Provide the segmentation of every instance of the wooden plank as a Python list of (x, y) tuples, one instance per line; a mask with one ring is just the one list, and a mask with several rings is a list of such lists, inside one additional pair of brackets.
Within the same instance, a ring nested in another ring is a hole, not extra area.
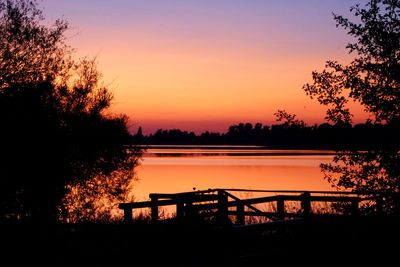
[[(248, 192), (267, 193), (291, 193), (295, 194), (304, 193), (305, 191), (295, 190), (260, 190), (242, 189), (238, 189), (226, 188), (224, 189), (219, 189), (217, 190), (222, 190), (236, 192)], [(311, 194), (329, 194), (336, 195), (334, 194), (351, 195), (364, 195), (356, 192), (338, 191), (307, 191), (308, 192)]]
[[(191, 198), (181, 199), (158, 200), (158, 206), (176, 205), (177, 203), (181, 201), (196, 202), (215, 201), (219, 199), (218, 196), (214, 195), (213, 196), (209, 195), (211, 196), (204, 196)], [(141, 202), (123, 203), (119, 204), (118, 208), (121, 209), (132, 208), (130, 209), (139, 208), (147, 208), (151, 207), (152, 203), (151, 201), (145, 201)]]
[[(278, 197), (279, 196), (273, 196), (271, 197), (264, 197), (235, 201), (230, 201), (226, 203), (227, 208), (228, 207), (232, 207), (236, 206), (240, 204), (246, 206), (250, 204), (254, 204), (277, 201)], [(205, 210), (216, 209), (220, 208), (218, 203), (211, 203), (209, 204), (202, 204), (194, 205), (193, 208), (197, 210)]]
[(190, 195), (200, 195), (205, 194), (214, 193), (218, 191), (217, 189), (208, 189), (210, 190), (194, 191), (190, 192), (172, 193), (153, 193), (149, 194), (149, 197), (157, 197), (158, 199), (167, 198), (177, 198)]
[[(351, 202), (356, 200), (359, 198), (351, 197), (339, 197), (331, 196), (333, 197), (319, 196), (312, 196), (304, 198), (304, 196), (291, 196), (279, 195), (277, 196), (264, 197), (249, 199), (244, 199), (237, 201), (230, 201), (226, 203), (227, 207), (232, 207), (236, 206), (240, 204), (244, 205), (253, 204), (265, 203), (272, 202), (280, 200), (285, 201), (303, 201), (304, 206), (307, 210), (311, 208), (307, 201), (336, 202)], [(193, 208), (199, 210), (217, 209), (219, 204), (213, 203), (209, 204), (204, 204), (194, 205)]]
[(214, 194), (203, 194), (205, 195), (199, 194), (185, 194), (181, 195), (179, 194), (169, 195), (168, 197), (164, 194), (158, 195), (160, 194), (150, 194), (150, 197), (156, 197), (159, 199), (165, 199), (181, 201), (190, 202), (197, 202), (212, 201), (216, 201), (219, 199), (218, 195)]
[[(119, 209), (132, 208), (130, 209), (139, 208), (150, 208), (152, 204), (152, 202), (150, 201), (145, 201), (143, 202), (122, 203), (118, 205)], [(159, 200), (158, 202), (158, 206), (165, 206), (170, 205), (174, 205), (178, 202), (175, 200)]]
[[(242, 200), (237, 197), (225, 191), (225, 194), (230, 197), (236, 200), (236, 201), (240, 201)], [(262, 211), (253, 206), (249, 204), (248, 205), (244, 205), (251, 209), (258, 212), (260, 212)], [(242, 205), (241, 203), (240, 205)]]
[(238, 201), (229, 202), (229, 206), (235, 206), (238, 204), (236, 203), (241, 203), (245, 205), (252, 204), (257, 204), (261, 203), (277, 201), (276, 200), (280, 197), (276, 196), (269, 196), (267, 197), (263, 197), (248, 199), (246, 199)]
[(323, 202), (351, 202), (356, 201), (360, 198), (356, 197), (352, 197), (338, 196), (310, 196), (310, 201), (314, 201), (314, 202), (318, 201)]
[(180, 201), (189, 202), (202, 202), (211, 201), (215, 201), (219, 200), (219, 196), (217, 195), (195, 195), (191, 196), (185, 196), (177, 198), (176, 199)]

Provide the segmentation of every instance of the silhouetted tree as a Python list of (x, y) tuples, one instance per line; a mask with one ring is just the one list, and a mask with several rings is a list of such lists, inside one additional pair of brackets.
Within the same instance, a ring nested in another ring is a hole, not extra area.
[(143, 139), (144, 135), (143, 137), (142, 127), (139, 127), (137, 132), (133, 137), (133, 142), (137, 144), (143, 143)]
[(358, 124), (353, 127), (351, 124), (337, 124), (333, 125), (328, 123), (308, 126), (304, 121), (297, 119), (295, 115), (292, 115), (282, 110), (280, 114), (280, 121), (284, 123), (269, 126), (258, 123), (250, 130), (244, 130), (246, 124), (250, 125), (252, 123), (242, 123), (230, 126), (226, 133), (214, 133), (207, 131), (197, 135), (192, 132), (183, 131), (178, 129), (167, 130), (159, 129), (155, 133), (143, 136), (141, 144), (156, 145), (172, 145), (177, 144), (196, 145), (200, 145), (204, 144), (209, 145), (262, 145), (291, 148), (305, 148), (348, 149), (352, 148), (365, 150), (375, 147), (380, 147), (383, 143), (386, 145), (391, 145), (395, 143), (399, 144), (397, 136), (400, 135), (400, 128), (395, 128), (385, 124), (373, 124), (370, 122), (363, 124)]
[(260, 123), (256, 123), (254, 129), (254, 130), (258, 132), (262, 131), (262, 124)]
[(279, 110), (273, 115), (276, 117), (276, 121), (283, 121), (283, 122), (286, 127), (299, 128), (304, 128), (307, 126), (305, 122), (302, 120), (296, 119), (296, 115), (287, 113), (285, 110)]
[[(65, 32), (68, 28), (68, 22), (64, 20), (56, 20), (52, 25), (48, 26), (44, 18), (43, 13), (37, 6), (37, 2), (24, 0), (20, 1), (4, 0), (0, 0), (0, 32), (1, 36), (0, 41), (0, 88), (7, 87), (14, 83), (22, 82), (24, 83), (42, 81), (48, 78), (54, 78), (64, 71), (68, 71), (72, 64), (71, 55), (73, 50), (66, 44)], [(65, 74), (58, 77), (65, 77)]]
[[(323, 105), (329, 106), (326, 118), (336, 124), (347, 124), (351, 122), (351, 112), (345, 105), (351, 100), (360, 103), (366, 111), (374, 116), (374, 124), (384, 123), (393, 131), (399, 128), (400, 108), (400, 0), (370, 0), (365, 7), (357, 5), (350, 9), (358, 21), (354, 22), (339, 15), (334, 14), (337, 26), (346, 29), (348, 34), (354, 38), (357, 42), (346, 45), (349, 52), (355, 54), (355, 58), (349, 65), (343, 65), (335, 61), (327, 61), (326, 69), (321, 72), (313, 72), (313, 83), (304, 85), (304, 90), (311, 98), (315, 98)], [(383, 140), (379, 140), (381, 144), (366, 152), (346, 151), (335, 157), (333, 164), (322, 164), (322, 168), (327, 179), (335, 186), (339, 188), (350, 189), (357, 192), (368, 193), (382, 192), (391, 194), (400, 192), (400, 156), (398, 142), (388, 144)], [(385, 208), (387, 212), (398, 212), (399, 202), (387, 194)]]
[(65, 32), (68, 28), (68, 23), (59, 19), (51, 26), (46, 26), (42, 12), (35, 1), (22, 0), (18, 1), (0, 0), (0, 181), (0, 219), (20, 219), (25, 218), (40, 221), (55, 221), (61, 218), (76, 220), (84, 218), (95, 218), (109, 211), (113, 202), (123, 200), (129, 190), (134, 174), (133, 168), (138, 162), (139, 150), (127, 149), (124, 145), (130, 142), (131, 137), (127, 129), (127, 118), (123, 116), (115, 116), (106, 113), (113, 97), (107, 88), (101, 85), (101, 75), (97, 70), (95, 61), (86, 59), (77, 61), (72, 59), (72, 50), (65, 43)]
[(137, 137), (142, 138), (143, 137), (142, 128), (143, 127), (139, 127), (139, 128), (136, 135)]

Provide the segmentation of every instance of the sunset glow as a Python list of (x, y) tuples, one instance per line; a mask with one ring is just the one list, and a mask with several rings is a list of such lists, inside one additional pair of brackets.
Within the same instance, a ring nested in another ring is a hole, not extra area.
[[(346, 62), (352, 59), (344, 47), (350, 41), (342, 29), (336, 29), (331, 12), (347, 15), (349, 7), (357, 1), (304, 0), (266, 1), (257, 0), (187, 1), (130, 1), (126, 0), (108, 1), (73, 0), (69, 1), (44, 0), (45, 11), (49, 19), (55, 19), (61, 16), (71, 22), (70, 42), (80, 56), (96, 56), (106, 84), (113, 90), (115, 97), (112, 111), (130, 116), (133, 131), (142, 125), (144, 133), (150, 133), (159, 128), (178, 128), (199, 132), (207, 130), (224, 132), (229, 125), (241, 122), (260, 122), (266, 124), (274, 123), (273, 113), (280, 109), (284, 109), (311, 124), (323, 122), (324, 110), (317, 102), (309, 99), (301, 89), (304, 84), (311, 81), (311, 71), (322, 69), (326, 60), (331, 59)], [(361, 122), (366, 118), (359, 109), (355, 108), (355, 122)]]

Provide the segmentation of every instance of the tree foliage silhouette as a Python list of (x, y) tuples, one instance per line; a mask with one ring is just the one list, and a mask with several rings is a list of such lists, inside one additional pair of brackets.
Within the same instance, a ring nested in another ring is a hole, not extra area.
[(101, 210), (105, 215), (110, 209), (110, 203), (122, 200), (128, 193), (131, 180), (134, 176), (134, 168), (140, 156), (140, 150), (128, 149), (124, 146), (132, 140), (127, 128), (127, 116), (107, 114), (107, 110), (111, 103), (112, 95), (108, 89), (101, 84), (101, 75), (97, 69), (96, 61), (87, 59), (73, 60), (73, 50), (66, 43), (67, 21), (59, 20), (49, 26), (45, 20), (43, 14), (36, 1), (16, 1), (6, 0), (0, 2), (0, 151), (0, 200), (2, 208), (0, 214), (1, 219), (16, 219), (27, 218), (40, 221), (55, 221), (61, 218), (74, 220), (93, 218), (100, 215), (92, 211)]
[(72, 63), (71, 56), (73, 50), (66, 44), (66, 40), (65, 33), (68, 28), (68, 22), (64, 20), (56, 20), (52, 25), (47, 25), (42, 11), (39, 9), (36, 1), (22, 1), (2, 0), (0, 3), (0, 30), (1, 34), (0, 45), (0, 88), (6, 87), (18, 82), (35, 82), (49, 78), (54, 78), (63, 72), (68, 70)]
[(297, 128), (304, 128), (306, 127), (306, 123), (302, 120), (296, 119), (296, 115), (287, 113), (285, 110), (279, 110), (273, 115), (276, 117), (276, 121), (282, 121), (284, 122), (284, 126), (288, 127)]
[[(349, 9), (359, 22), (353, 22), (342, 16), (333, 14), (338, 27), (344, 28), (357, 42), (346, 45), (349, 52), (355, 54), (355, 58), (349, 65), (343, 65), (335, 61), (328, 61), (324, 71), (312, 73), (313, 83), (304, 85), (303, 89), (312, 98), (316, 98), (320, 104), (328, 106), (326, 119), (338, 124), (347, 124), (351, 122), (352, 114), (346, 105), (351, 100), (360, 103), (375, 119), (369, 123), (389, 125), (393, 129), (399, 129), (400, 108), (400, 0), (371, 0), (363, 7), (357, 5)], [(334, 158), (333, 164), (321, 164), (326, 178), (337, 188), (346, 189), (364, 193), (373, 193), (382, 192), (391, 194), (400, 192), (400, 157), (398, 144), (384, 144), (382, 139), (382, 145), (376, 147), (365, 152), (351, 151), (344, 151)], [(386, 195), (385, 208), (387, 212), (398, 212), (399, 204), (395, 198)]]

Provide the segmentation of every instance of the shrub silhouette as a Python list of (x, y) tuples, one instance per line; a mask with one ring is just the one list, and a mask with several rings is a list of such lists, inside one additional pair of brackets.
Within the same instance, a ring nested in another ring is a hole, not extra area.
[[(140, 150), (128, 149), (124, 146), (132, 141), (127, 128), (127, 117), (122, 115), (111, 115), (106, 113), (112, 99), (112, 94), (101, 83), (101, 75), (97, 70), (95, 60), (84, 59), (80, 60), (72, 60), (72, 49), (65, 44), (65, 32), (68, 28), (68, 22), (58, 20), (51, 26), (45, 26), (42, 12), (35, 1), (8, 1), (0, 1), (0, 137), (0, 185), (1, 219), (20, 219), (24, 218), (42, 222), (69, 218), (75, 220), (89, 216), (94, 216), (93, 209), (100, 206), (99, 199), (107, 199), (106, 203), (124, 198), (129, 189), (130, 182), (134, 176), (134, 167), (138, 162)], [(76, 198), (71, 202), (72, 194)]]
[[(343, 65), (335, 61), (328, 61), (325, 69), (321, 72), (312, 72), (313, 83), (304, 85), (303, 89), (312, 98), (316, 98), (321, 104), (329, 107), (326, 118), (338, 125), (350, 124), (352, 115), (346, 104), (351, 100), (359, 103), (375, 118), (366, 124), (384, 124), (394, 131), (398, 131), (400, 124), (400, 73), (400, 20), (399, 16), (400, 8), (400, 1), (371, 0), (363, 7), (356, 5), (350, 9), (359, 22), (353, 22), (342, 16), (333, 14), (338, 27), (344, 28), (356, 41), (347, 45), (349, 52), (355, 54), (355, 58), (349, 65)], [(350, 189), (357, 192), (366, 193), (383, 193), (385, 201), (384, 208), (387, 213), (398, 213), (400, 206), (398, 195), (400, 191), (400, 157), (398, 141), (388, 143), (383, 138), (375, 142), (380, 145), (362, 152), (355, 150), (344, 151), (334, 158), (333, 163), (321, 165), (327, 179), (336, 187), (340, 189)], [(361, 139), (364, 133), (360, 132)]]

